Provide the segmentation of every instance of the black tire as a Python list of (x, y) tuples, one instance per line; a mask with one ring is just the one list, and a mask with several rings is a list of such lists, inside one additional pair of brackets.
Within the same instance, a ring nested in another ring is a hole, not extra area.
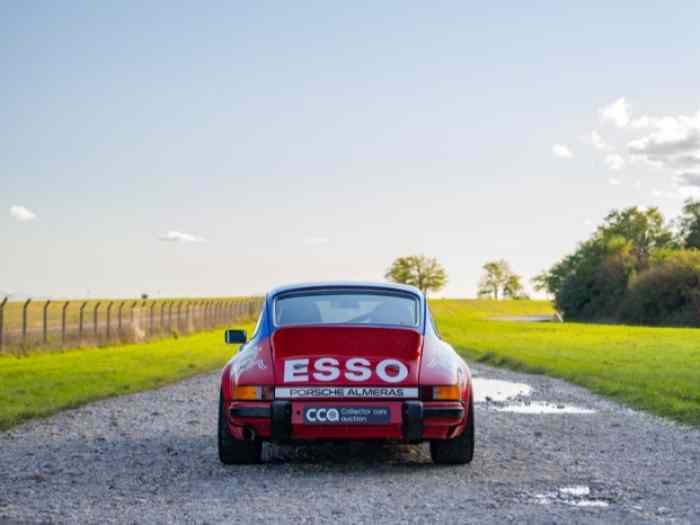
[(468, 413), (468, 419), (463, 433), (456, 437), (451, 439), (439, 440), (432, 440), (430, 443), (430, 450), (432, 459), (435, 464), (466, 464), (471, 462), (473, 458), (475, 438), (474, 437), (474, 417), (473, 402), (470, 398)]
[(252, 440), (240, 440), (233, 437), (229, 432), (224, 412), (223, 396), (220, 395), (218, 425), (218, 450), (220, 461), (226, 465), (239, 464), (256, 464), (261, 462), (261, 455), (262, 443), (260, 439), (256, 438)]

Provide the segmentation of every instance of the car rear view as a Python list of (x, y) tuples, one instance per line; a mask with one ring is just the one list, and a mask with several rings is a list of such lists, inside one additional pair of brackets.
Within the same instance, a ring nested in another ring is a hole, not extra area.
[[(432, 450), (461, 438), (469, 442), (457, 446), (463, 452), (454, 457), (433, 450), (433, 460), (450, 463), (462, 463), (470, 460), (473, 446), (473, 416), (471, 409), (471, 381), (465, 364), (435, 333), (422, 294), (413, 288), (393, 285), (310, 285), (277, 290), (268, 295), (254, 335), (227, 365), (222, 376), (219, 433), (220, 457), (224, 463), (247, 463), (260, 461), (261, 441), (366, 440), (390, 440), (408, 442), (431, 440)], [(232, 342), (245, 340), (239, 332), (232, 331), (227, 334)]]

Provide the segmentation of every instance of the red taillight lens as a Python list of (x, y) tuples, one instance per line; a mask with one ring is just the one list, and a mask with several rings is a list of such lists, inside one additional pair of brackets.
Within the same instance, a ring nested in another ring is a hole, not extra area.
[(232, 394), (234, 400), (256, 401), (265, 400), (274, 400), (274, 387), (270, 385), (235, 385)]
[(421, 399), (425, 401), (459, 401), (461, 398), (461, 394), (459, 385), (438, 385), (436, 386), (425, 386), (421, 387)]

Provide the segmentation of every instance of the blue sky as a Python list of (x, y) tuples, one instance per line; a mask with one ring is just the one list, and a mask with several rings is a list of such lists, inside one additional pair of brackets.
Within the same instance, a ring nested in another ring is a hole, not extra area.
[(417, 253), (437, 256), (451, 277), (443, 295), (474, 295), (482, 263), (491, 258), (505, 258), (528, 279), (575, 247), (610, 209), (631, 205), (658, 205), (670, 216), (700, 187), (700, 96), (700, 44), (698, 3), (592, 3), (580, 8), (549, 2), (484, 5), (462, 2), (307, 3), (293, 8), (286, 2), (227, 3), (206, 8), (169, 3), (39, 3), (0, 6), (0, 69), (3, 79), (0, 85), (0, 290), (50, 296), (223, 295), (256, 293), (285, 282), (334, 279), (379, 280), (395, 256)]

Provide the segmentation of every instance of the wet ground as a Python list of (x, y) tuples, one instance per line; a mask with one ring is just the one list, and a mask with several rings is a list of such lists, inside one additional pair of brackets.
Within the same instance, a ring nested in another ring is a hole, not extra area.
[(216, 455), (217, 374), (195, 378), (160, 390), (103, 401), (0, 433), (0, 523), (180, 523), (255, 522), (286, 523), (700, 523), (700, 432), (619, 406), (558, 380), (475, 365), (477, 447), (472, 465), (449, 467), (431, 465), (427, 446), (352, 444), (293, 447), (265, 446), (262, 466), (222, 467)]

